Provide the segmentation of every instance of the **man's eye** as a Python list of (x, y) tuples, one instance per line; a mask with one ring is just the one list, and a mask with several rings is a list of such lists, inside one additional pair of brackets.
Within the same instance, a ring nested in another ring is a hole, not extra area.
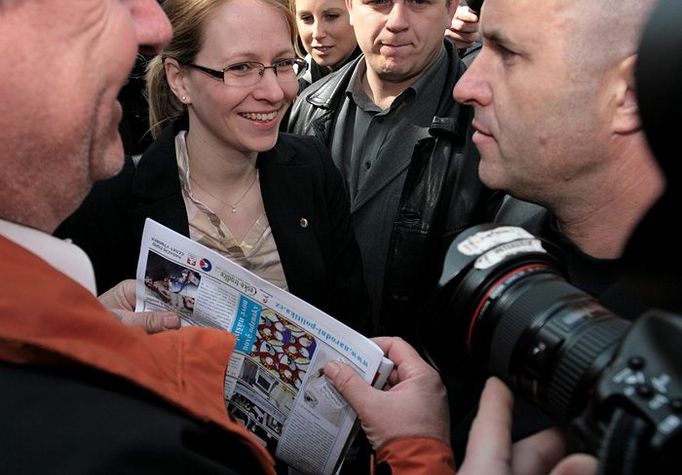
[(510, 61), (514, 59), (517, 55), (518, 54), (504, 47), (499, 46), (501, 47), (498, 48), (500, 55), (504, 61)]

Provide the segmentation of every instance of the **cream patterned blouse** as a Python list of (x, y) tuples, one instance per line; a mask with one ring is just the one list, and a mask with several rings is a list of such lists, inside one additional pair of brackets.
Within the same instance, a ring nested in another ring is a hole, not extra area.
[(212, 249), (262, 278), (287, 291), (287, 284), (274, 238), (264, 211), (240, 243), (236, 240), (226, 225), (209, 207), (194, 196), (191, 189), (188, 153), (185, 139), (187, 131), (181, 131), (175, 138), (176, 155), (183, 198), (187, 212), (189, 226), (190, 238)]

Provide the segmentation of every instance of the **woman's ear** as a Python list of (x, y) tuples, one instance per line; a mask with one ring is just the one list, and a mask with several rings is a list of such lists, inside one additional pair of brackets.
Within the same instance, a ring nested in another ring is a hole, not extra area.
[(634, 74), (637, 56), (632, 55), (618, 63), (615, 81), (615, 106), (613, 121), (613, 131), (620, 134), (628, 134), (633, 133), (641, 129), (641, 123), (636, 95)]
[(183, 104), (191, 104), (191, 97), (186, 86), (184, 73), (179, 63), (174, 58), (166, 58), (164, 62), (164, 67), (167, 81), (172, 92)]

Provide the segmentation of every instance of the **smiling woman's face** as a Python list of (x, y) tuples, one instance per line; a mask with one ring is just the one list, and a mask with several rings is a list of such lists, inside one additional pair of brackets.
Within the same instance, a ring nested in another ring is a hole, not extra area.
[[(286, 81), (276, 75), (273, 69), (266, 69), (256, 84), (245, 87), (230, 85), (199, 70), (183, 67), (182, 90), (191, 100), (189, 110), (190, 132), (209, 138), (220, 146), (246, 153), (267, 151), (273, 147), (277, 139), (279, 126), (289, 105), (293, 102), (298, 90), (298, 83), (295, 79)], [(244, 62), (259, 62), (267, 66), (281, 60), (295, 57), (291, 33), (285, 17), (282, 13), (264, 2), (249, 0), (231, 0), (225, 2), (216, 9), (205, 26), (203, 44), (193, 63), (219, 71), (228, 66)]]
[(353, 28), (350, 24), (349, 17), (344, 0), (296, 0), (296, 21), (300, 37), (305, 49), (312, 57), (317, 64), (329, 67), (333, 69), (342, 64), (353, 52), (357, 45)]

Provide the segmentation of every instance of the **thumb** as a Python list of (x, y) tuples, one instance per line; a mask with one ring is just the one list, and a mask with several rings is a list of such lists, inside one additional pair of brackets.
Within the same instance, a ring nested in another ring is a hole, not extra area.
[(373, 388), (366, 382), (349, 366), (335, 361), (330, 361), (324, 368), (325, 376), (331, 381), (334, 386), (355, 411), (361, 419), (364, 419), (365, 413), (371, 412), (368, 403), (373, 400), (372, 393), (377, 390)]
[(473, 23), (478, 22), (479, 19), (477, 14), (467, 6), (468, 7), (463, 7), (457, 10), (456, 14), (456, 18), (466, 22), (471, 22)]
[(562, 460), (552, 471), (549, 475), (576, 475), (580, 474), (585, 475), (596, 475), (598, 471), (598, 462), (596, 458), (592, 456), (584, 454), (574, 454)]
[(128, 304), (131, 308), (135, 308), (136, 298), (136, 281), (133, 279), (127, 279), (123, 281), (122, 280), (121, 284), (122, 297)]
[(180, 328), (180, 318), (175, 314), (171, 312), (118, 312), (123, 323), (130, 326), (135, 326), (143, 328), (146, 332), (151, 334), (174, 329)]

